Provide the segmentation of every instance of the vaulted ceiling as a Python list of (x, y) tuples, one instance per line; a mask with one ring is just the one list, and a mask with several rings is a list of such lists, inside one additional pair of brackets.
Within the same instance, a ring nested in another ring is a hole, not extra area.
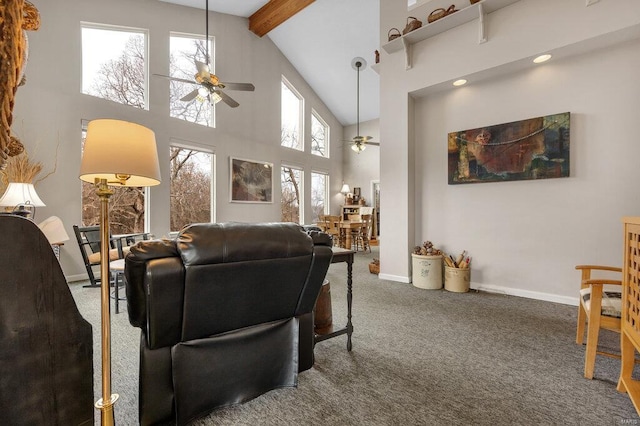
[[(379, 76), (370, 66), (374, 61), (374, 51), (379, 48), (379, 0), (373, 0), (209, 0), (209, 10), (248, 18), (251, 23), (251, 30), (247, 25), (247, 31), (253, 30), (258, 34), (265, 32), (293, 65), (343, 125), (356, 124), (356, 71), (351, 67), (352, 58), (363, 57), (369, 65), (360, 73), (360, 122), (379, 118)], [(159, 0), (170, 3), (204, 9), (206, 0)]]

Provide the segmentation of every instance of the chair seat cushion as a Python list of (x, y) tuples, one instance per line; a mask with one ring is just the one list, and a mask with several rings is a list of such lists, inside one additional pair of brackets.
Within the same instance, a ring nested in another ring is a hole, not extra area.
[[(88, 259), (91, 264), (99, 264), (100, 262), (100, 252), (89, 254)], [(120, 258), (119, 256), (118, 249), (110, 249), (109, 252), (109, 260), (111, 261), (116, 260)], [(130, 249), (130, 248), (131, 247), (127, 246), (123, 248), (123, 252), (124, 256), (126, 256)]]
[[(617, 318), (621, 318), (621, 309), (622, 305), (621, 298), (621, 292), (613, 291), (604, 291), (602, 299), (602, 315)], [(591, 288), (585, 288), (580, 291), (580, 296), (584, 305), (586, 310), (589, 312), (590, 308)]]

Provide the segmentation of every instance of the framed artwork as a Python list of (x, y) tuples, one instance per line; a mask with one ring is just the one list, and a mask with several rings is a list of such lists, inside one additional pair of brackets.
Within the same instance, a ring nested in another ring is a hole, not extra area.
[(567, 112), (513, 122), (448, 133), (448, 184), (456, 184), (524, 180), (568, 177), (570, 169), (569, 155), (570, 151), (570, 113)]
[(231, 202), (251, 203), (273, 203), (273, 164), (271, 163), (230, 157), (230, 194)]

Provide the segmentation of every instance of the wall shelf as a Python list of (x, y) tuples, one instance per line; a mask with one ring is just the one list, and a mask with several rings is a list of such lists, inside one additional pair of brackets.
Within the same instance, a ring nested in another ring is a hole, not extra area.
[(425, 23), (422, 27), (407, 34), (397, 38), (382, 46), (387, 53), (391, 54), (404, 49), (406, 60), (406, 70), (412, 67), (411, 55), (412, 45), (446, 31), (474, 20), (478, 18), (479, 30), (479, 43), (483, 43), (487, 41), (485, 30), (484, 21), (485, 15), (507, 6), (520, 0), (483, 0), (475, 4), (470, 5), (452, 14), (438, 20), (432, 23)]

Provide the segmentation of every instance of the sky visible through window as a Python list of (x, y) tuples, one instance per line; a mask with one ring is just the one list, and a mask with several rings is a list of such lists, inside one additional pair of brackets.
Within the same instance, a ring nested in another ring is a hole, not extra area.
[(110, 61), (118, 58), (122, 53), (129, 38), (133, 35), (144, 37), (143, 33), (102, 28), (82, 27), (82, 93), (89, 93), (96, 76), (102, 65)]

